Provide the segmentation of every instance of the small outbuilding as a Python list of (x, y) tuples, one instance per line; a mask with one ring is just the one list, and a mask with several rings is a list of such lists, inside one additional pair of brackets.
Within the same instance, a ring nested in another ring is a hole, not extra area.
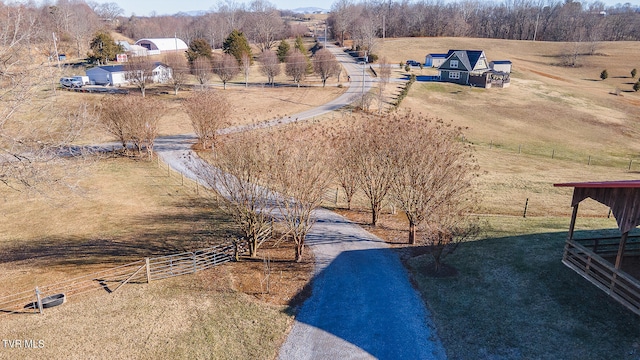
[(89, 78), (91, 84), (102, 85), (118, 85), (127, 83), (125, 75), (125, 70), (123, 65), (106, 65), (104, 66), (99, 66), (91, 68), (86, 70), (86, 74)]
[(182, 40), (177, 38), (148, 38), (139, 40), (133, 45), (138, 45), (143, 47), (147, 49), (149, 55), (155, 55), (164, 53), (186, 51), (188, 48), (187, 44)]
[(508, 74), (511, 73), (512, 66), (512, 62), (509, 60), (494, 60), (496, 61), (491, 61), (489, 64), (490, 69), (495, 70), (493, 71), (503, 72)]
[(447, 54), (439, 54), (434, 53), (426, 55), (425, 62), (425, 67), (432, 67), (436, 68), (442, 65), (446, 59), (447, 58)]
[(152, 81), (155, 83), (165, 83), (172, 78), (172, 70), (169, 66), (165, 64), (160, 62), (156, 62), (153, 66), (152, 73)]
[[(640, 180), (625, 181), (587, 182), (553, 184), (557, 187), (574, 187), (572, 203), (573, 210), (562, 261), (567, 266), (620, 303), (640, 316), (640, 236), (630, 234), (640, 223)], [(621, 237), (574, 237), (579, 204), (588, 197), (609, 207), (616, 220)]]

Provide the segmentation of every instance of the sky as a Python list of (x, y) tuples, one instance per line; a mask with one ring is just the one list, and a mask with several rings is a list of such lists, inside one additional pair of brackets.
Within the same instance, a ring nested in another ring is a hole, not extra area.
[[(201, 0), (181, 0), (177, 1), (157, 0), (98, 0), (97, 3), (113, 2), (117, 3), (121, 8), (125, 10), (125, 16), (129, 16), (133, 13), (140, 16), (149, 16), (154, 10), (157, 15), (174, 14), (179, 12), (200, 11), (206, 11), (217, 8), (217, 3), (224, 3), (224, 1), (214, 0), (205, 1)], [(291, 9), (311, 7), (316, 7), (329, 10), (334, 0), (268, 0), (279, 9)], [(249, 4), (252, 0), (236, 0), (232, 2)]]
[[(177, 1), (159, 0), (98, 0), (97, 3), (112, 2), (116, 2), (119, 6), (125, 10), (125, 16), (129, 16), (133, 13), (139, 16), (149, 16), (155, 11), (156, 15), (171, 15), (179, 12), (200, 11), (206, 11), (217, 8), (217, 4), (224, 1), (216, 0), (205, 1), (201, 0), (181, 0)], [(269, 0), (280, 9), (293, 9), (309, 7), (316, 7), (329, 10), (334, 0)], [(640, 0), (599, 0), (608, 5), (614, 5), (620, 3), (629, 3), (635, 6), (640, 6)], [(249, 4), (251, 0), (235, 0), (232, 2)], [(584, 0), (584, 2), (590, 3), (595, 0)], [(494, 0), (494, 2), (500, 3), (502, 0)]]

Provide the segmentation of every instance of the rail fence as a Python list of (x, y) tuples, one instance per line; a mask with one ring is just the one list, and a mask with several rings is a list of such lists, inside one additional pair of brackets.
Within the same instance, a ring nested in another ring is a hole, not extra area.
[(230, 261), (235, 258), (237, 247), (232, 241), (224, 244), (191, 252), (186, 252), (164, 256), (148, 258), (97, 272), (62, 281), (54, 284), (39, 286), (32, 290), (28, 290), (13, 294), (0, 296), (0, 317), (10, 314), (25, 313), (43, 313), (43, 297), (51, 296), (57, 294), (65, 294), (65, 299), (95, 290), (102, 290), (111, 294), (127, 283), (146, 283), (172, 277), (195, 273)]

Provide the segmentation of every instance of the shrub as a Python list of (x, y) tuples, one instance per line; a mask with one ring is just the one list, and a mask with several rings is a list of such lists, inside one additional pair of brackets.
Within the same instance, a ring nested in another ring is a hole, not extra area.
[(608, 73), (606, 69), (601, 72), (600, 77), (603, 81), (604, 80), (608, 78)]
[(637, 69), (635, 68), (633, 68), (630, 73), (632, 78), (635, 78), (637, 74)]
[(640, 90), (640, 81), (636, 82), (633, 86), (633, 90), (637, 92), (638, 91)]

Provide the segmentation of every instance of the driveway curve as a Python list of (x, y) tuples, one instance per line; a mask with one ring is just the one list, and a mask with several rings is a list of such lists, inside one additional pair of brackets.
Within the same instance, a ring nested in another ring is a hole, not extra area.
[[(308, 235), (306, 242), (316, 259), (312, 287), (312, 294), (300, 308), (291, 330), (279, 352), (279, 359), (285, 360), (316, 359), (446, 359), (445, 351), (438, 338), (429, 312), (410, 282), (407, 274), (398, 257), (386, 243), (338, 214), (324, 209), (318, 209), (314, 211), (317, 221)], [(327, 47), (337, 55), (351, 79), (351, 86), (345, 94), (322, 106), (290, 117), (267, 123), (225, 129), (223, 133), (243, 131), (308, 119), (339, 108), (353, 102), (370, 87), (371, 79), (354, 60), (335, 46)], [(202, 161), (190, 150), (196, 139), (193, 134), (159, 137), (153, 147), (160, 157), (174, 169), (197, 181), (194, 163)]]

